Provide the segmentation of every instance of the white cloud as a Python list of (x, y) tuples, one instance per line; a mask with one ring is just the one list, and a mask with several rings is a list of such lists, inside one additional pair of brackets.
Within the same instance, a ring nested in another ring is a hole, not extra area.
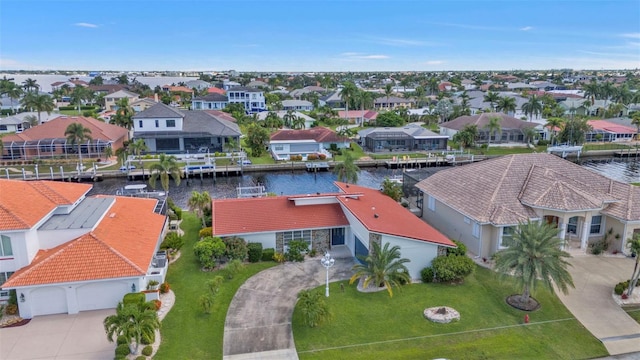
[(440, 60), (431, 60), (424, 63), (427, 65), (440, 65), (444, 63), (444, 61)]
[(377, 54), (366, 54), (355, 52), (346, 52), (339, 55), (347, 59), (355, 59), (374, 60), (386, 59), (391, 58), (387, 55)]
[(410, 39), (390, 38), (374, 38), (373, 40), (378, 43), (383, 45), (398, 46), (427, 46), (434, 45), (433, 43), (417, 40)]
[(97, 28), (98, 26), (98, 25), (90, 23), (82, 22), (78, 22), (80, 23), (75, 23), (74, 25), (79, 27), (92, 28)]
[(533, 27), (531, 26), (526, 26), (519, 29), (521, 31), (529, 31), (533, 29)]
[(390, 57), (386, 55), (362, 55), (364, 56), (359, 56), (359, 58), (364, 59), (387, 59)]
[(620, 34), (621, 37), (637, 39), (640, 39), (640, 33), (627, 33), (623, 34)]

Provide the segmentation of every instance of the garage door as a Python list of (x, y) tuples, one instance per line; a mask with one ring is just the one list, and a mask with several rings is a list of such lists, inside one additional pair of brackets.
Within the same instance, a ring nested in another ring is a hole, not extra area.
[(291, 144), (290, 147), (290, 152), (293, 153), (313, 152), (317, 152), (318, 150), (318, 145), (316, 144)]
[(64, 288), (56, 287), (47, 287), (43, 288), (37, 288), (30, 293), (32, 313), (32, 316), (66, 313), (68, 312), (66, 295)]
[(128, 292), (127, 283), (119, 282), (99, 282), (95, 283), (87, 284), (77, 288), (77, 295), (79, 311), (93, 310), (115, 308), (122, 299), (124, 295)]

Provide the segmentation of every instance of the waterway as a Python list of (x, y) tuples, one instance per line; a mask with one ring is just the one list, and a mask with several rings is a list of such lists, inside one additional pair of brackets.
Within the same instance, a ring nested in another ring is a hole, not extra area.
[[(170, 196), (177, 205), (186, 208), (188, 200), (192, 191), (208, 191), (212, 198), (237, 198), (237, 188), (250, 186), (263, 185), (266, 191), (278, 195), (287, 195), (336, 192), (338, 190), (333, 183), (337, 180), (335, 175), (331, 172), (324, 172), (312, 173), (304, 171), (283, 171), (281, 172), (247, 172), (242, 176), (219, 177), (215, 179), (210, 177), (183, 180), (178, 187), (171, 181), (169, 190)], [(581, 161), (582, 166), (603, 175), (622, 182), (640, 182), (640, 163), (633, 160), (595, 160)], [(392, 170), (384, 168), (365, 168), (360, 171), (357, 184), (372, 188), (380, 188), (384, 179), (402, 174), (401, 170)], [(115, 194), (117, 190), (128, 184), (143, 183), (139, 181), (129, 181), (124, 178), (111, 178), (95, 183), (91, 194)], [(416, 170), (410, 173), (412, 177), (423, 179), (434, 173), (447, 167), (434, 167)], [(159, 181), (156, 186), (160, 187)]]

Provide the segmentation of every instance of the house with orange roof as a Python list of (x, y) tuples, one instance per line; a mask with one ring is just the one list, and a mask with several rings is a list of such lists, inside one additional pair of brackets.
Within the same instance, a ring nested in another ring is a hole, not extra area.
[(24, 181), (0, 179), (0, 301), (8, 299), (10, 290), (15, 290), (21, 317), (26, 318), (42, 315), (65, 313), (73, 314), (81, 311), (114, 308), (126, 293), (143, 291), (151, 280), (164, 282), (168, 265), (165, 257), (156, 255), (166, 230), (167, 220), (165, 215), (156, 212), (157, 199), (110, 196), (87, 196), (92, 186), (86, 184), (46, 181)]
[(346, 111), (341, 109), (338, 113), (338, 117), (342, 119), (348, 119), (349, 123), (356, 124), (366, 124), (370, 123), (375, 122), (376, 118), (377, 118), (378, 112), (371, 110), (352, 110)]
[(585, 141), (590, 142), (599, 141), (608, 142), (630, 141), (634, 139), (638, 132), (637, 128), (633, 126), (628, 126), (621, 124), (619, 124), (605, 120), (590, 120), (586, 122), (593, 128), (585, 134)]
[(254, 198), (212, 200), (212, 227), (214, 235), (223, 237), (232, 236), (242, 237), (248, 242), (261, 243), (264, 248), (272, 248), (281, 253), (287, 251), (289, 242), (293, 240), (305, 240), (310, 248), (318, 252), (346, 250), (353, 256), (367, 256), (373, 242), (383, 245), (389, 243), (400, 247), (402, 257), (411, 260), (407, 264), (411, 277), (418, 280), (422, 268), (429, 266), (434, 258), (446, 253), (446, 248), (455, 247), (454, 243), (441, 233), (411, 213), (395, 201), (378, 190), (344, 183), (336, 182), (339, 192), (334, 193)]
[[(78, 148), (82, 153), (84, 157), (97, 158), (103, 156), (105, 147), (111, 147), (114, 153), (124, 146), (124, 141), (129, 140), (129, 131), (125, 128), (87, 117), (77, 116), (60, 116), (40, 125), (27, 129), (20, 133), (7, 135), (2, 137), (3, 146), (2, 159), (25, 160), (36, 158), (49, 158), (58, 157), (73, 158), (77, 156)], [(65, 133), (67, 127), (74, 123), (78, 123), (91, 131), (90, 135), (92, 139), (80, 145), (73, 145), (67, 141)]]
[(350, 148), (350, 141), (348, 137), (340, 136), (333, 130), (323, 127), (315, 127), (313, 128), (300, 130), (282, 129), (271, 135), (269, 144), (269, 148), (272, 155), (276, 160), (288, 160), (293, 156), (299, 155), (306, 160), (308, 155), (315, 154), (322, 154), (329, 158), (333, 157), (329, 149), (333, 148), (338, 149)]

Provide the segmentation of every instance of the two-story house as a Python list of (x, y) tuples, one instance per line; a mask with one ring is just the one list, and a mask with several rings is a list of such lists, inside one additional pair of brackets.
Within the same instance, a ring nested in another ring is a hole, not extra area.
[(168, 263), (156, 254), (166, 231), (167, 217), (154, 211), (159, 200), (154, 199), (107, 196), (87, 197), (92, 185), (84, 184), (47, 181), (24, 181), (0, 179), (0, 300), (8, 300), (10, 290), (15, 290), (21, 318), (28, 318), (41, 315), (65, 313), (73, 314), (81, 311), (114, 308), (125, 294), (145, 290), (150, 281), (164, 282)]
[(256, 113), (267, 110), (265, 97), (263, 91), (255, 88), (238, 86), (227, 89), (228, 103), (238, 103), (243, 104), (245, 111), (249, 114)]
[(119, 109), (116, 103), (123, 98), (128, 98), (129, 105), (130, 104), (139, 99), (139, 95), (126, 90), (119, 90), (119, 91), (109, 94), (104, 97), (105, 105), (105, 109), (114, 111)]
[(134, 134), (134, 139), (144, 139), (149, 152), (156, 153), (177, 153), (194, 152), (203, 148), (207, 148), (212, 151), (223, 151), (225, 143), (229, 137), (238, 143), (241, 132), (233, 117), (226, 113), (212, 110), (202, 111), (195, 111), (179, 110), (158, 102), (151, 107), (133, 116)]
[(192, 99), (192, 110), (222, 110), (228, 105), (229, 101), (227, 96), (223, 94), (213, 92), (201, 97), (196, 97)]

